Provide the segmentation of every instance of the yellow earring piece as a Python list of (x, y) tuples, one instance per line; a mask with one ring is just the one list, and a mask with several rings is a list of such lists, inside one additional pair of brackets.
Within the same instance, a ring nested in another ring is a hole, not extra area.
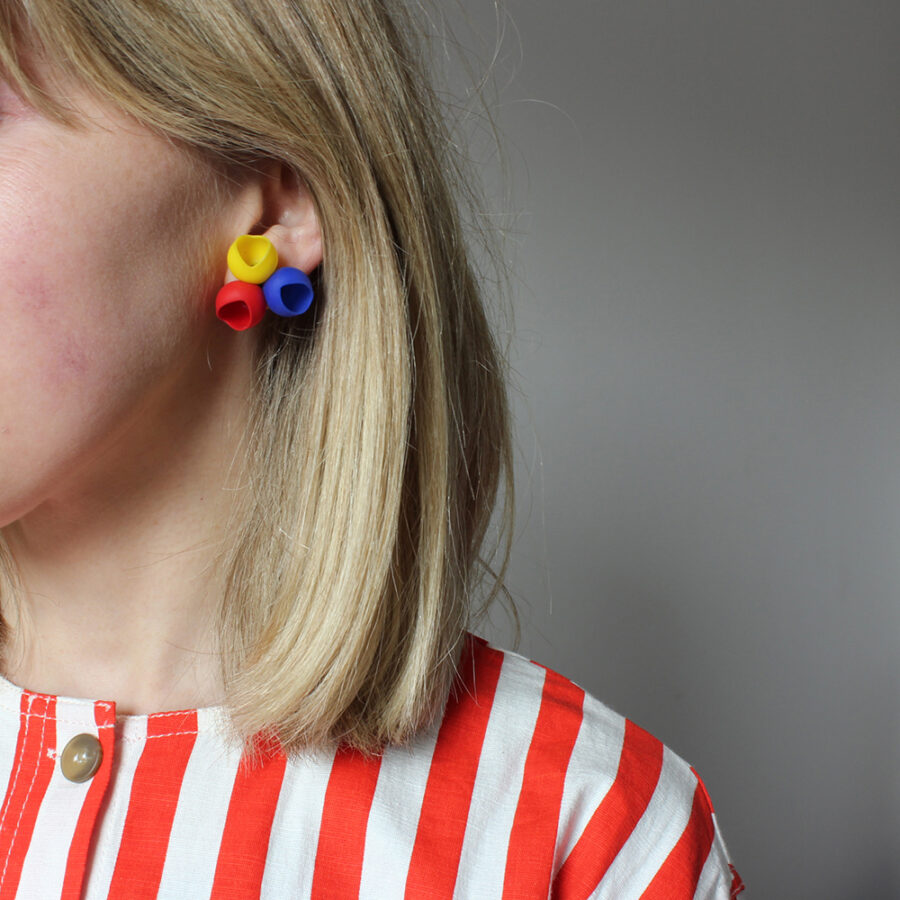
[(240, 281), (252, 284), (262, 284), (273, 274), (278, 264), (277, 250), (269, 239), (263, 236), (246, 234), (237, 238), (229, 248), (227, 256), (228, 269)]

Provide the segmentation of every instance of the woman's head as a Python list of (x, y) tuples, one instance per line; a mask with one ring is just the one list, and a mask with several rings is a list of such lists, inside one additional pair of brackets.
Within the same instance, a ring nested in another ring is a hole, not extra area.
[[(255, 368), (241, 492), (223, 562), (229, 577), (220, 617), (225, 675), (236, 722), (244, 734), (274, 724), (289, 745), (341, 736), (363, 747), (403, 737), (433, 713), (445, 691), (468, 614), (481, 544), (510, 450), (501, 372), (467, 256), (449, 176), (456, 167), (400, 8), (373, 0), (256, 0), (171, 0), (150, 4), (121, 0), (17, 0), (0, 9), (0, 61), (9, 83), (40, 115), (36, 120), (85, 152), (104, 143), (80, 108), (92, 103), (115, 120), (115, 140), (125, 142), (131, 120), (147, 143), (129, 148), (149, 161), (135, 177), (135, 191), (145, 187), (149, 205), (131, 219), (127, 239), (108, 216), (96, 226), (127, 247), (156, 246), (166, 258), (160, 273), (140, 251), (127, 258), (162, 308), (154, 340), (165, 341), (166, 329), (186, 339), (208, 338), (223, 348), (251, 347)], [(249, 229), (272, 234), (290, 264), (315, 269), (315, 234), (322, 236), (314, 323), (268, 317), (254, 334), (233, 335), (212, 317), (212, 299), (224, 273), (225, 251), (232, 238)], [(87, 332), (134, 344), (141, 313), (121, 304), (122, 289), (111, 271), (98, 309), (109, 320)], [(77, 355), (65, 356), (66, 338), (31, 318), (32, 337), (59, 366), (79, 364)], [(168, 347), (160, 347), (149, 384), (170, 381)], [(80, 203), (118, 200), (84, 191), (60, 220), (75, 227)], [(106, 385), (131, 361), (122, 353), (95, 374)], [(63, 284), (53, 281), (43, 289), (51, 306)], [(75, 168), (65, 182), (75, 190)]]
[(212, 249), (226, 241), (239, 213), (251, 215), (243, 194), (227, 206), (201, 187), (202, 167), (185, 153), (71, 82), (64, 87), (67, 102), (79, 113), (78, 129), (51, 120), (20, 100), (6, 82), (0, 85), (0, 265), (7, 274), (0, 297), (0, 411), (0, 527), (11, 523), (48, 498), (89, 492), (92, 480), (109, 480), (117, 469), (150, 462), (178, 430), (175, 426), (212, 402), (215, 380), (206, 359), (214, 360), (217, 371), (229, 367), (247, 350), (221, 333), (209, 319), (205, 295), (222, 268)]

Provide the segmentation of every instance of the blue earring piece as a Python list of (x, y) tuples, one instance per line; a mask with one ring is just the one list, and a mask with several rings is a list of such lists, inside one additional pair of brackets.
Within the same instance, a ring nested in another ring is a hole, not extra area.
[(305, 273), (295, 267), (283, 267), (276, 270), (262, 285), (267, 305), (276, 314), (285, 317), (297, 316), (306, 312), (312, 304), (314, 293), (310, 279)]

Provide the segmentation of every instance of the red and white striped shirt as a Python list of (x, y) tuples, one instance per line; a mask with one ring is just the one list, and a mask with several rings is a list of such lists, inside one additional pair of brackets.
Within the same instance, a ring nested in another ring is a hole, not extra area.
[[(343, 750), (290, 757), (272, 750), (262, 765), (251, 769), (227, 740), (225, 712), (216, 708), (117, 718), (114, 704), (35, 694), (0, 680), (0, 778), (8, 783), (0, 817), (0, 899), (107, 898), (189, 900), (400, 898), (558, 898), (644, 898), (729, 900), (743, 887), (728, 860), (708, 796), (693, 770), (654, 738), (552, 671), (470, 636), (461, 665), (463, 687), (450, 698), (440, 722), (409, 744), (370, 758)], [(97, 773), (83, 784), (66, 780), (58, 757), (72, 736), (95, 735), (104, 753)]]

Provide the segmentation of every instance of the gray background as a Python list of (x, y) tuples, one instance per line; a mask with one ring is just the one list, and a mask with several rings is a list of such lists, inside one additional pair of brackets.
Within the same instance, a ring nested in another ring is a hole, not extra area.
[[(475, 138), (473, 156), (487, 174), (494, 210), (513, 210), (507, 253), (516, 273), (514, 342), (520, 515), (510, 583), (524, 619), (523, 652), (559, 670), (660, 737), (697, 767), (711, 791), (729, 849), (754, 898), (900, 898), (900, 702), (900, 301), (900, 178), (900, 3), (882, 2), (507, 0), (492, 109), (507, 145), (507, 174)], [(499, 28), (491, 0), (465, 0), (443, 14), (461, 43), (490, 57)], [(509, 631), (500, 615), (484, 633), (508, 646)], [(473, 132), (487, 133), (473, 113)]]

